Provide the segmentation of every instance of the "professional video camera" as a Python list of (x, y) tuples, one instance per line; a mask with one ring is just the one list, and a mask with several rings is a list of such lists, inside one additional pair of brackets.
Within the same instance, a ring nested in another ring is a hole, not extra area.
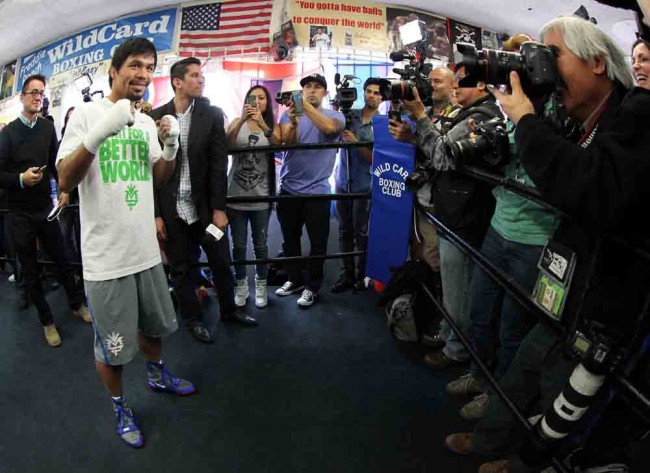
[(351, 109), (358, 96), (356, 88), (354, 86), (350, 86), (351, 83), (358, 82), (359, 78), (353, 75), (344, 75), (342, 81), (339, 73), (336, 73), (334, 79), (336, 87), (336, 97), (333, 102), (338, 105), (340, 111), (344, 114), (346, 121), (346, 129), (349, 130), (351, 126)]
[(384, 99), (393, 101), (414, 99), (412, 88), (417, 87), (420, 98), (425, 105), (431, 105), (432, 88), (428, 76), (434, 66), (425, 63), (427, 47), (430, 41), (430, 34), (426, 28), (425, 23), (419, 20), (415, 20), (404, 25), (399, 28), (403, 44), (407, 46), (405, 51), (392, 52), (389, 57), (393, 62), (409, 61), (404, 68), (394, 68), (393, 71), (399, 75), (401, 79), (382, 79), (381, 90)]

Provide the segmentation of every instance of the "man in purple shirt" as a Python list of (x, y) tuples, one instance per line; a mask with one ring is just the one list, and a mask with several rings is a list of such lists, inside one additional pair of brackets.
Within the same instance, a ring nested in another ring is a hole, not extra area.
[[(296, 144), (338, 142), (345, 125), (345, 118), (343, 114), (322, 108), (322, 102), (327, 92), (327, 82), (321, 74), (313, 74), (303, 78), (300, 82), (302, 89), (301, 101), (297, 108), (294, 102), (280, 119), (282, 137), (284, 144)], [(310, 240), (310, 256), (326, 254), (329, 233), (330, 205), (329, 200), (312, 200), (292, 199), (278, 202), (277, 212), (284, 239), (283, 248), (285, 256), (301, 256), (300, 240), (304, 224)], [(337, 150), (333, 149), (288, 151), (283, 161), (280, 179), (280, 195), (291, 195), (326, 194), (330, 192), (329, 178), (332, 174)], [(306, 278), (303, 278), (300, 264), (287, 264), (289, 280), (275, 292), (277, 296), (285, 296), (302, 292), (297, 302), (299, 306), (305, 308), (313, 305), (317, 292), (322, 284), (324, 260), (313, 260), (306, 265)], [(302, 113), (296, 113), (296, 108), (302, 109)]]

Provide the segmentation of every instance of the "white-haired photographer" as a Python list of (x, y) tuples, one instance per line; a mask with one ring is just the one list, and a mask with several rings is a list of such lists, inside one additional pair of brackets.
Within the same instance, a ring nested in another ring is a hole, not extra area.
[[(553, 238), (554, 243), (566, 249), (567, 258), (575, 260), (573, 276), (562, 292), (548, 295), (563, 298), (563, 309), (555, 312), (570, 336), (580, 331), (595, 339), (607, 339), (611, 350), (638, 349), (635, 343), (647, 332), (636, 324), (646, 298), (650, 265), (632, 249), (603, 236), (614, 233), (628, 239), (648, 236), (642, 217), (650, 197), (650, 144), (646, 135), (650, 114), (650, 91), (633, 87), (632, 76), (623, 54), (610, 37), (591, 22), (575, 17), (559, 17), (546, 24), (540, 32), (541, 41), (554, 50), (561, 82), (562, 101), (570, 117), (583, 127), (578, 139), (566, 139), (535, 115), (533, 105), (522, 89), (519, 75), (510, 73), (511, 94), (494, 91), (505, 113), (517, 126), (515, 138), (521, 163), (547, 201), (571, 217), (562, 220)], [(569, 380), (575, 376), (574, 368), (586, 360), (569, 356), (565, 338), (545, 323), (538, 323), (523, 341), (516, 356), (500, 383), (506, 394), (526, 416), (553, 413), (552, 405)], [(525, 466), (515, 454), (526, 438), (514, 416), (499, 397), (491, 396), (487, 411), (473, 432), (449, 435), (444, 443), (454, 452), (500, 455), (507, 459), (484, 464), (479, 472), (538, 471), (542, 465)], [(581, 468), (626, 462), (626, 445), (632, 440), (623, 433), (629, 430), (619, 422), (594, 441), (600, 445), (581, 458)], [(575, 416), (569, 414), (560, 432), (564, 436), (581, 427), (580, 418), (584, 411), (580, 410)], [(550, 440), (544, 456), (568, 444)], [(598, 421), (596, 410), (587, 415), (592, 424)], [(584, 393), (588, 408), (595, 393)], [(547, 440), (549, 428), (536, 426)]]

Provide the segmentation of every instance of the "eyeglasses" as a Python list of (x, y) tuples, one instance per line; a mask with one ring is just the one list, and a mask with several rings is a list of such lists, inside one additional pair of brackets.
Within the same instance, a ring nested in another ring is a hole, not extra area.
[(34, 98), (39, 97), (37, 96), (43, 97), (45, 96), (45, 92), (46, 91), (42, 90), (43, 91), (35, 89), (30, 91), (25, 91), (24, 90), (23, 95), (30, 95)]

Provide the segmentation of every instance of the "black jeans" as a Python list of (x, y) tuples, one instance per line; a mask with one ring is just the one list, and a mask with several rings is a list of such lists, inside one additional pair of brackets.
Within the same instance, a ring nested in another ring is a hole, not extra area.
[(211, 269), (220, 308), (221, 316), (232, 314), (236, 308), (234, 301), (234, 283), (233, 276), (230, 266), (230, 247), (227, 233), (218, 241), (205, 233), (205, 226), (199, 221), (189, 225), (178, 217), (170, 221), (165, 221), (168, 240), (165, 245), (167, 255), (170, 260), (170, 271), (173, 284), (179, 304), (181, 316), (189, 327), (201, 322), (203, 317), (200, 305), (193, 286), (191, 274), (194, 274), (190, 264), (196, 262), (196, 253), (200, 245), (205, 252)]
[(22, 267), (22, 274), (26, 291), (37, 309), (40, 321), (44, 325), (49, 325), (53, 323), (52, 311), (44, 296), (37, 257), (37, 238), (41, 242), (46, 252), (55, 264), (54, 268), (58, 280), (64, 288), (71, 308), (77, 311), (86, 300), (82, 290), (76, 284), (71, 266), (65, 256), (63, 239), (58, 222), (48, 222), (47, 218), (50, 208), (40, 212), (29, 212), (12, 210), (10, 214), (12, 235), (15, 251)]
[[(310, 256), (322, 255), (326, 254), (329, 234), (330, 214), (330, 200), (311, 200), (291, 199), (278, 202), (277, 213), (284, 239), (283, 246), (284, 256), (301, 256), (301, 238), (303, 225), (305, 226), (310, 242)], [(313, 260), (307, 262), (307, 277), (304, 283), (308, 289), (317, 292), (322, 284), (324, 272), (324, 260)], [(304, 282), (301, 269), (302, 263), (286, 263), (289, 281), (300, 285)], [(279, 194), (286, 195), (291, 195), (282, 189)]]
[[(356, 199), (354, 200), (337, 200), (335, 204), (339, 223), (339, 242), (341, 252), (351, 252), (355, 250), (364, 252), (367, 248), (368, 234), (368, 223), (370, 203), (369, 199)], [(358, 264), (355, 271), (355, 261), (354, 257), (343, 258), (342, 274), (352, 279), (362, 280), (365, 276), (366, 262), (366, 256), (362, 255), (358, 257)], [(337, 193), (346, 193), (344, 189), (337, 188)]]
[(69, 260), (76, 262), (81, 262), (80, 231), (80, 222), (79, 213), (77, 208), (64, 208), (59, 217), (59, 221), (64, 240), (64, 244)]

